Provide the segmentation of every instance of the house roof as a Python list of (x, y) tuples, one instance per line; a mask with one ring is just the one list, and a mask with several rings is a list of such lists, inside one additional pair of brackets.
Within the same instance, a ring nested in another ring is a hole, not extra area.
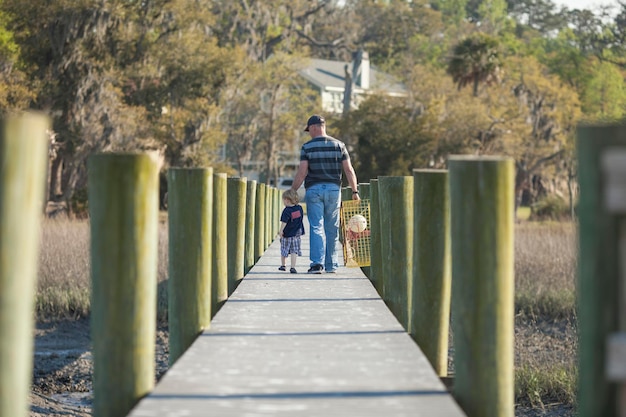
[[(345, 72), (344, 67), (348, 64), (348, 71), (352, 71), (351, 64), (344, 62), (319, 59), (310, 59), (310, 63), (307, 67), (300, 71), (301, 75), (316, 86), (323, 90), (332, 91), (343, 91), (345, 87)], [(397, 82), (389, 75), (377, 70), (372, 66), (370, 66), (370, 90), (384, 91), (390, 94), (406, 95), (406, 89), (402, 84)], [(354, 85), (357, 92), (362, 90), (358, 85)]]

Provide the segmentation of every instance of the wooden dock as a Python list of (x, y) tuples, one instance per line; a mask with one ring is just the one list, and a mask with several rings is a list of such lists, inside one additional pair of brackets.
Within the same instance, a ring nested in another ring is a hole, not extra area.
[(144, 398), (128, 415), (134, 417), (161, 416), (236, 416), (240, 417), (269, 416), (413, 417), (460, 416), (465, 415), (447, 391), (421, 351), (391, 313), (361, 269), (340, 267), (337, 274), (308, 275), (308, 234), (302, 239), (304, 256), (298, 259), (298, 274), (278, 271), (280, 263), (280, 243), (276, 239), (254, 266), (212, 321), (211, 325), (167, 372), (150, 395)]

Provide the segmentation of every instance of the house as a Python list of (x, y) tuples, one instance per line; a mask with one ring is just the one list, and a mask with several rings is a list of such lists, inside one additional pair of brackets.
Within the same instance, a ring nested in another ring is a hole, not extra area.
[(344, 113), (344, 99), (351, 97), (349, 109), (356, 109), (366, 95), (376, 92), (382, 92), (390, 96), (403, 97), (407, 94), (404, 86), (396, 81), (389, 75), (379, 71), (370, 65), (369, 56), (367, 52), (361, 50), (355, 54), (354, 60), (350, 63), (319, 59), (310, 59), (310, 65), (300, 71), (300, 75), (304, 77), (314, 88), (320, 92), (323, 112), (339, 114)]

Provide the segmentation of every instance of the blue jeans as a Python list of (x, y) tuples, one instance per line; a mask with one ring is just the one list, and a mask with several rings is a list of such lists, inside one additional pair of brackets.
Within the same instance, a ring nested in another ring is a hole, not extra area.
[(310, 254), (311, 266), (316, 265), (323, 265), (326, 271), (335, 271), (338, 267), (339, 258), (337, 244), (339, 240), (340, 213), (340, 186), (335, 184), (327, 183), (313, 185), (306, 189), (305, 201), (307, 206), (307, 215), (310, 226)]

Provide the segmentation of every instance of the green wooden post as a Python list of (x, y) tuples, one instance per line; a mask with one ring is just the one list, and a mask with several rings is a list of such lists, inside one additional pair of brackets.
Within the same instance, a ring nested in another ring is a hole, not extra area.
[(381, 222), (381, 246), (383, 265), (383, 299), (407, 332), (410, 328), (410, 318), (409, 311), (411, 311), (410, 296), (412, 292), (413, 252), (413, 176), (381, 176), (378, 183), (379, 193), (379, 203)]
[(455, 369), (454, 396), (469, 417), (512, 417), (514, 413), (513, 339), (514, 333), (514, 164), (511, 158), (460, 156), (449, 158), (449, 175), (451, 218), (452, 277), (452, 321), (455, 350), (454, 359)]
[(379, 183), (378, 179), (370, 179), (370, 236), (371, 247), (370, 252), (371, 259), (370, 274), (370, 280), (380, 296), (384, 299), (383, 290), (383, 267), (382, 250), (381, 221), (379, 201)]
[(213, 188), (214, 193), (213, 206), (213, 256), (212, 293), (212, 318), (217, 313), (228, 297), (228, 258), (227, 199), (227, 174), (223, 173), (217, 173), (212, 176), (214, 181)]
[(265, 250), (265, 221), (266, 213), (265, 215), (266, 204), (265, 200), (266, 196), (266, 185), (262, 183), (257, 183), (256, 205), (257, 209), (255, 219), (256, 226), (255, 231), (255, 263), (261, 257)]
[(267, 195), (266, 196), (266, 231), (265, 250), (269, 247), (273, 239), (273, 208), (274, 192), (275, 188), (267, 185), (266, 191)]
[(139, 400), (153, 389), (155, 370), (156, 307), (158, 239), (158, 177), (159, 165), (156, 159), (146, 154), (99, 154), (88, 158), (88, 191), (91, 231), (91, 273), (92, 277), (91, 334), (93, 349), (94, 375), (93, 379), (94, 393), (93, 412), (95, 417), (114, 417), (126, 415)]
[(281, 191), (274, 187), (272, 195), (272, 215), (270, 220), (272, 227), (272, 235), (270, 241), (271, 243), (275, 238), (279, 228), (279, 217), (276, 216), (276, 212), (278, 207), (277, 204), (277, 197)]
[(275, 201), (274, 220), (275, 228), (274, 237), (276, 238), (278, 235), (280, 228), (280, 216), (282, 212), (283, 207), (282, 198), (282, 191), (278, 189), (276, 189), (275, 194)]
[(245, 236), (246, 210), (246, 201), (247, 183), (245, 178), (228, 178), (228, 295), (230, 296), (239, 284), (244, 275)]
[[(371, 222), (371, 210), (370, 187), (370, 183), (361, 183), (358, 185), (359, 195), (362, 200), (370, 200), (370, 217), (369, 221)], [(371, 223), (370, 225), (370, 266), (361, 267), (361, 269), (366, 276), (371, 280)], [(352, 198), (352, 193), (350, 188), (350, 194), (351, 194), (350, 198)]]
[(614, 213), (610, 213), (605, 202), (606, 178), (603, 174), (602, 159), (617, 149), (626, 149), (626, 125), (608, 125), (606, 126), (582, 126), (578, 128), (577, 137), (578, 177), (580, 192), (578, 211), (579, 231), (578, 296), (579, 359), (578, 382), (578, 413), (579, 417), (612, 416), (620, 415), (618, 408), (618, 384), (607, 380), (605, 373), (607, 358), (607, 339), (611, 334), (620, 331), (620, 315), (619, 296), (624, 293), (623, 285), (620, 281), (620, 262), (625, 262), (618, 251), (620, 235), (619, 230), (622, 219)]
[(173, 365), (202, 331), (210, 326), (211, 312), (211, 300), (213, 241), (212, 231), (213, 213), (213, 187), (212, 168), (189, 169), (173, 168), (168, 171), (168, 249), (169, 255), (168, 276), (169, 364)]
[[(359, 195), (361, 199), (370, 199), (370, 183), (360, 183), (358, 187), (359, 191)], [(352, 194), (352, 193), (350, 188), (347, 188), (350, 190), (350, 194)], [(349, 197), (352, 198), (352, 196)]]
[(270, 227), (271, 227), (270, 219), (272, 214), (271, 209), (272, 191), (272, 187), (266, 184), (265, 195), (265, 213), (264, 222), (265, 226), (264, 228), (265, 232), (264, 239), (264, 252), (268, 248), (270, 239), (271, 231)]
[(49, 127), (49, 119), (43, 115), (27, 113), (6, 117), (0, 123), (0, 307), (0, 394), (0, 416), (24, 417), (29, 415), (29, 396), (32, 379), (33, 357), (33, 324), (40, 231), (41, 210), (44, 198), (47, 168), (48, 137), (46, 132)]
[(349, 187), (343, 187), (341, 190), (341, 200), (343, 201), (347, 201), (352, 200), (352, 189)]
[(414, 170), (414, 245), (413, 268), (412, 314), (410, 334), (420, 347), (439, 376), (443, 377), (447, 376), (451, 286), (451, 264), (450, 219), (448, 176), (447, 170)]
[(248, 180), (247, 185), (245, 225), (245, 241), (244, 270), (244, 274), (247, 274), (254, 265), (256, 261), (254, 248), (255, 236), (256, 201), (257, 183), (255, 180)]

